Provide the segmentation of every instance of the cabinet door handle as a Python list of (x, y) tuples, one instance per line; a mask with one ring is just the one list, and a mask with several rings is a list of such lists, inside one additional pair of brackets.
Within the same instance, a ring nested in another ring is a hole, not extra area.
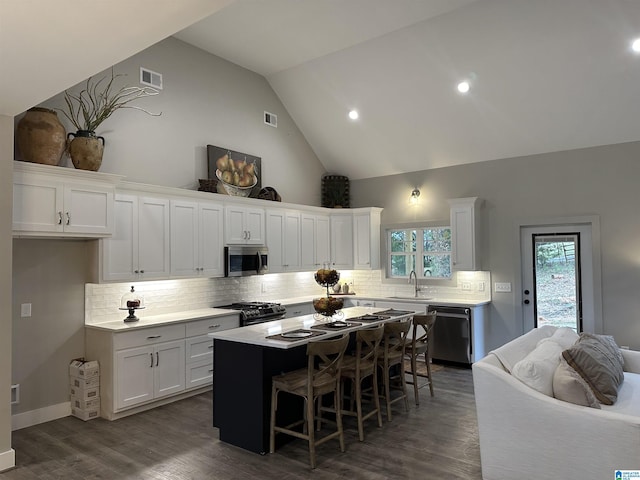
[(209, 373), (213, 373), (215, 371), (213, 369), (209, 369), (208, 371)]
[(153, 353), (150, 353), (150, 361), (151, 359), (150, 368), (154, 367), (153, 366)]
[(213, 324), (215, 325), (211, 325), (207, 328), (212, 329), (216, 329), (220, 327), (222, 325), (218, 324)]
[(139, 270), (134, 270), (135, 275), (136, 274), (140, 273)]
[(161, 338), (161, 335), (151, 335), (153, 336), (148, 336), (147, 339), (150, 340)]
[(144, 270), (140, 270), (140, 273), (143, 274), (144, 274)]
[(209, 345), (208, 348), (208, 349), (212, 349), (215, 347), (213, 345)]
[(66, 212), (66, 218), (67, 216), (66, 225), (70, 225), (70, 216), (69, 212)]
[(156, 368), (159, 364), (159, 352), (156, 352)]
[(248, 238), (250, 241), (251, 237), (251, 231), (248, 231)]
[(62, 225), (63, 215), (62, 217), (62, 212), (60, 211), (58, 211), (59, 220), (58, 221), (58, 225)]

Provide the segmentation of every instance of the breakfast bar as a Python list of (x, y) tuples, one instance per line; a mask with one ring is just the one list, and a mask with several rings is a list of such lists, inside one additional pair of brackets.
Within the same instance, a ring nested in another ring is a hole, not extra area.
[[(214, 340), (213, 425), (219, 429), (220, 440), (256, 453), (265, 454), (269, 448), (269, 433), (271, 380), (274, 375), (304, 367), (307, 361), (306, 347), (309, 342), (327, 339), (386, 322), (410, 318), (417, 312), (388, 310), (372, 307), (352, 307), (343, 309), (336, 318), (328, 320), (319, 319), (314, 314), (263, 323), (209, 334)], [(279, 422), (290, 423), (298, 418), (302, 409), (300, 398), (285, 399), (291, 403), (290, 407), (278, 408)], [(342, 316), (340, 323), (332, 323)]]

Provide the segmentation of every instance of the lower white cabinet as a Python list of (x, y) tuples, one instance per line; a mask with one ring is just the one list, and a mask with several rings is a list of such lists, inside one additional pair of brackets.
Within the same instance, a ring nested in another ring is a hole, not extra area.
[(239, 327), (239, 314), (231, 314), (145, 328), (121, 329), (110, 330), (89, 326), (85, 329), (87, 359), (98, 360), (101, 370), (100, 395), (101, 399), (101, 416), (111, 420), (172, 401), (182, 398), (186, 395), (200, 393), (202, 388), (212, 384), (213, 378), (213, 342), (207, 333)]
[(145, 402), (184, 391), (185, 387), (185, 340), (171, 341), (152, 346), (134, 348), (116, 351), (116, 394), (116, 410), (128, 408)]

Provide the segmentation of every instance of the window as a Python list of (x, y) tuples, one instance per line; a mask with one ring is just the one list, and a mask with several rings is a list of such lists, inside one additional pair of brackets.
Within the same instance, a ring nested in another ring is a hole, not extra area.
[(419, 278), (451, 278), (451, 230), (449, 226), (444, 227), (426, 227), (388, 230), (388, 250), (389, 254), (388, 265), (388, 274), (390, 278), (407, 278), (411, 271), (415, 271)]

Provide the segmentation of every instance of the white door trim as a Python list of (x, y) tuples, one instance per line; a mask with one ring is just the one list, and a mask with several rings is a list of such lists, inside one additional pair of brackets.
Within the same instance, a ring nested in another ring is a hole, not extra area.
[(591, 324), (583, 326), (584, 330), (599, 334), (603, 334), (602, 297), (601, 272), (601, 258), (600, 225), (599, 216), (595, 215), (587, 216), (558, 217), (546, 218), (527, 218), (516, 220), (514, 227), (514, 255), (513, 259), (514, 273), (514, 319), (521, 329), (520, 335), (531, 329), (531, 326), (525, 325), (523, 306), (523, 297), (521, 255), (521, 229), (529, 227), (550, 227), (560, 225), (590, 225), (592, 238), (592, 265), (593, 271), (592, 292), (583, 291), (583, 296), (592, 295), (593, 303), (593, 319)]

